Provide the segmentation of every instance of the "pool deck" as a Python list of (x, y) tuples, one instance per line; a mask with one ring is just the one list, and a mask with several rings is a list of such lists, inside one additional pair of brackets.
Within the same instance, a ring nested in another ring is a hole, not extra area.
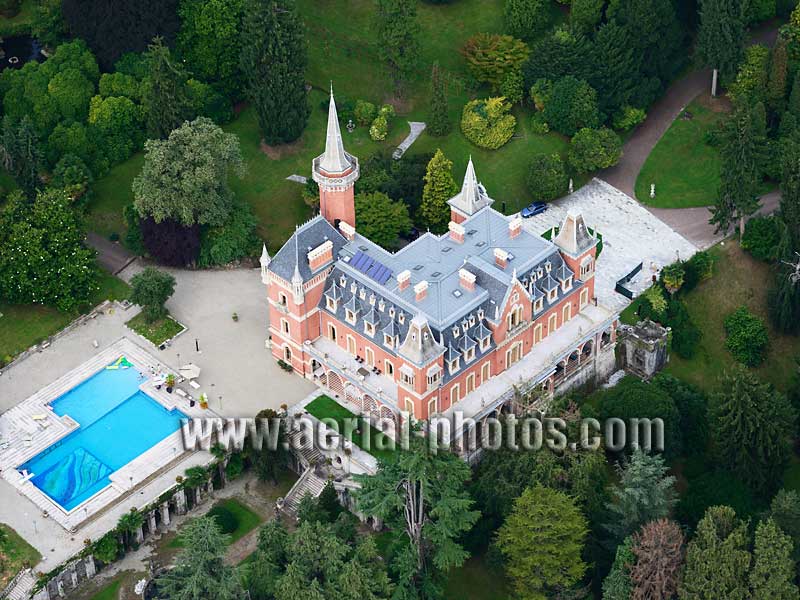
[[(68, 511), (56, 503), (17, 470), (19, 466), (79, 428), (79, 424), (67, 415), (57, 416), (50, 407), (51, 402), (101, 370), (121, 356), (125, 356), (142, 373), (167, 373), (172, 370), (128, 338), (122, 338), (74, 369), (0, 416), (0, 437), (3, 441), (0, 451), (0, 470), (3, 478), (51, 519), (68, 531), (76, 531), (86, 522), (105, 512), (116, 503), (134, 493), (139, 486), (197, 453), (185, 451), (181, 430), (176, 431), (110, 475), (110, 484), (81, 504)], [(217, 416), (211, 411), (200, 408), (199, 403), (192, 408), (186, 398), (157, 389), (148, 378), (139, 388), (168, 410), (178, 409), (189, 418)]]

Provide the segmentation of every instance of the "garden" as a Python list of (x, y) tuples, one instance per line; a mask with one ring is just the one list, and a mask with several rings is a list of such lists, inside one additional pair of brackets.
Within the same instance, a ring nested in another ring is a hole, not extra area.
[(9, 582), (22, 568), (35, 566), (42, 559), (41, 555), (16, 532), (5, 524), (0, 523), (0, 589), (4, 588)]

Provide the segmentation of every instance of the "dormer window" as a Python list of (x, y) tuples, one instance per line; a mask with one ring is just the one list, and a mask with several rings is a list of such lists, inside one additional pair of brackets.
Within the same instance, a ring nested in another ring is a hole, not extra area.
[(466, 334), (468, 329), (468, 322), (465, 320), (464, 319), (461, 323), (461, 328), (463, 333)]
[(573, 277), (568, 277), (562, 284), (562, 289), (565, 293), (566, 292), (572, 288), (573, 281)]
[(534, 302), (534, 312), (540, 312), (543, 308), (543, 298), (541, 297)]
[(545, 264), (545, 270), (548, 274), (551, 272), (552, 268), (550, 261), (547, 261)]
[(384, 334), (384, 345), (390, 348), (394, 348), (394, 341), (392, 336), (387, 334)]
[(382, 299), (380, 299), (378, 303), (378, 309), (380, 312), (384, 312), (385, 308), (385, 301)]
[(351, 293), (355, 295), (357, 293), (358, 287), (357, 283), (354, 280), (351, 284), (350, 289)]
[(356, 320), (356, 316), (354, 312), (352, 310), (346, 309), (345, 313), (345, 318), (347, 322), (351, 324), (355, 324)]
[(376, 301), (376, 297), (375, 297), (374, 293), (370, 295), (369, 302), (370, 306), (374, 306)]
[(395, 309), (392, 305), (388, 310), (388, 314), (390, 318), (394, 318), (395, 314)]
[(343, 288), (347, 287), (346, 286), (347, 281), (345, 276), (343, 274), (340, 278), (339, 283), (340, 281), (340, 286)]
[(474, 315), (470, 315), (468, 321), (470, 327), (473, 327), (475, 324), (475, 317)]
[(359, 292), (359, 296), (361, 300), (365, 300), (366, 298), (366, 292), (365, 288), (362, 287)]
[(337, 309), (337, 304), (335, 300), (330, 297), (326, 297), (326, 306), (328, 310), (335, 313)]
[(591, 256), (587, 256), (581, 261), (580, 272), (580, 278), (584, 279), (593, 272), (594, 262)]
[(464, 358), (465, 358), (465, 362), (469, 362), (475, 358), (475, 350), (474, 346), (465, 351)]
[(451, 361), (448, 361), (448, 368), (451, 375), (455, 373), (460, 367), (460, 360), (461, 359), (457, 358)]
[(552, 302), (556, 300), (558, 291), (557, 288), (554, 288), (548, 292), (548, 302)]
[(487, 336), (482, 339), (480, 344), (481, 350), (482, 352), (488, 350), (488, 349), (490, 345), (490, 336)]
[(537, 279), (542, 278), (543, 276), (543, 271), (542, 267), (538, 267), (536, 275), (537, 275)]
[(478, 309), (477, 314), (477, 319), (482, 321), (484, 318), (484, 310), (482, 309)]
[(460, 334), (460, 330), (458, 326), (454, 326), (452, 331), (454, 338), (458, 338)]
[(374, 336), (375, 332), (375, 327), (374, 323), (364, 322), (365, 332), (367, 335)]
[(404, 324), (405, 318), (405, 314), (402, 312), (401, 311), (398, 317), (398, 320), (401, 325)]

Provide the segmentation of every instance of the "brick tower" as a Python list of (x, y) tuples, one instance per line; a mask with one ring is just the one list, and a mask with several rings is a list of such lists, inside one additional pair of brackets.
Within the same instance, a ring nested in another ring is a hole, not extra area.
[(359, 168), (358, 159), (344, 150), (342, 138), (332, 89), (331, 88), (325, 152), (312, 161), (312, 178), (318, 183), (320, 192), (320, 214), (338, 229), (339, 222), (343, 221), (355, 228), (354, 185), (359, 176)]

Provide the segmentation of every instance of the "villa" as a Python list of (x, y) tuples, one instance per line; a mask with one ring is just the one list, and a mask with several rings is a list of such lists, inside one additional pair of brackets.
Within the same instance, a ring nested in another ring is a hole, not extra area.
[(344, 149), (335, 103), (331, 94), (324, 153), (313, 160), (312, 174), (320, 189), (320, 214), (302, 225), (271, 259), (264, 248), (261, 261), (262, 279), (268, 290), (272, 355), (362, 414), (398, 420), (405, 413), (418, 420), (459, 411), (476, 421), (502, 409), (511, 409), (520, 392), (543, 396), (608, 375), (613, 369), (618, 314), (604, 307), (595, 294), (595, 271), (598, 241), (577, 211), (568, 213), (552, 242), (527, 230), (519, 215), (506, 216), (496, 210), (470, 159), (461, 191), (448, 201), (452, 217), (446, 235), (425, 234), (393, 254), (357, 232), (353, 185), (359, 177), (359, 160)]

